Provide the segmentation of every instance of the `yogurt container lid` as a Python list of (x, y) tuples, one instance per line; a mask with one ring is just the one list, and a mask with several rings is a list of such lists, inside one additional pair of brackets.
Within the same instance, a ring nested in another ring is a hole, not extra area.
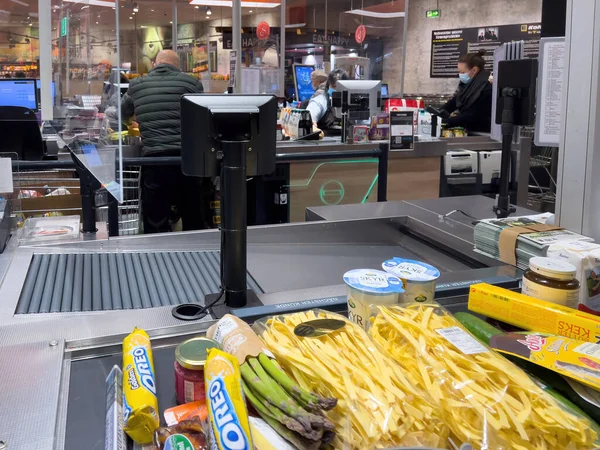
[(347, 285), (353, 288), (370, 293), (383, 295), (387, 294), (400, 293), (404, 292), (402, 280), (391, 274), (379, 270), (365, 269), (355, 269), (344, 273), (344, 280)]
[(439, 270), (429, 264), (419, 261), (405, 259), (396, 257), (386, 261), (382, 264), (382, 268), (387, 272), (391, 273), (403, 279), (410, 281), (419, 281), (419, 282), (436, 280), (440, 275)]

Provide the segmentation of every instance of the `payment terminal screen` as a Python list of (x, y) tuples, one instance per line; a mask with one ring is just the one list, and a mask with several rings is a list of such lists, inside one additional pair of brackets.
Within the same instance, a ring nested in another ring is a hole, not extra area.
[(308, 100), (311, 98), (315, 91), (312, 86), (311, 79), (311, 74), (314, 70), (314, 66), (302, 65), (294, 65), (296, 84), (298, 95), (298, 100), (301, 101)]
[(36, 87), (35, 80), (16, 80), (6, 79), (4, 80), (0, 80), (0, 106), (19, 106), (28, 108), (32, 110), (37, 110), (36, 91)]

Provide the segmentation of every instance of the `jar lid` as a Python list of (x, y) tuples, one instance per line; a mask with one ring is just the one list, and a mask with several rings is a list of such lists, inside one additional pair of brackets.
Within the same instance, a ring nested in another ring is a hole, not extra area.
[(529, 260), (529, 268), (533, 271), (547, 277), (559, 280), (569, 280), (574, 278), (576, 274), (576, 267), (570, 263), (560, 259), (544, 257), (534, 257)]
[(440, 272), (435, 267), (421, 261), (411, 260), (396, 257), (386, 261), (382, 264), (382, 268), (387, 272), (391, 273), (403, 279), (410, 281), (419, 281), (419, 282), (436, 280), (440, 276)]
[(355, 269), (345, 273), (344, 278), (345, 283), (351, 287), (368, 293), (384, 295), (404, 292), (402, 280), (397, 277), (382, 271), (369, 269)]
[(198, 370), (204, 367), (208, 354), (208, 350), (214, 348), (220, 349), (219, 343), (214, 340), (204, 337), (198, 337), (187, 340), (178, 345), (175, 351), (175, 359), (179, 365), (187, 369)]

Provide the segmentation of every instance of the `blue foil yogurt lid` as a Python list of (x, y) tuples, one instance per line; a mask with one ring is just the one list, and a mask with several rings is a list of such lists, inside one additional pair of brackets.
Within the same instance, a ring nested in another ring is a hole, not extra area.
[(404, 292), (402, 280), (396, 276), (379, 270), (365, 269), (355, 269), (345, 273), (344, 280), (347, 285), (353, 288), (366, 292), (383, 295), (387, 294), (400, 293)]
[(405, 280), (423, 282), (436, 280), (440, 275), (439, 270), (432, 266), (423, 262), (395, 257), (395, 258), (386, 261), (381, 265), (384, 270)]

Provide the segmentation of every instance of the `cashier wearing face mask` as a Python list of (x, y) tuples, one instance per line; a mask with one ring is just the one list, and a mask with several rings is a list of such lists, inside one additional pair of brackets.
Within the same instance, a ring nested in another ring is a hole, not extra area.
[(335, 116), (332, 109), (331, 102), (331, 97), (335, 89), (338, 80), (347, 80), (349, 75), (342, 69), (334, 69), (327, 77), (327, 81), (318, 88), (311, 98), (307, 107), (306, 108), (311, 114), (314, 126), (322, 130), (328, 130), (335, 122)]
[(490, 74), (485, 68), (485, 62), (483, 58), (485, 51), (481, 51), (464, 55), (459, 58), (458, 67), (460, 83), (452, 99), (441, 108), (449, 114), (443, 120), (450, 127), (463, 127), (470, 131), (490, 132), (491, 122), (492, 86), (488, 79)]

